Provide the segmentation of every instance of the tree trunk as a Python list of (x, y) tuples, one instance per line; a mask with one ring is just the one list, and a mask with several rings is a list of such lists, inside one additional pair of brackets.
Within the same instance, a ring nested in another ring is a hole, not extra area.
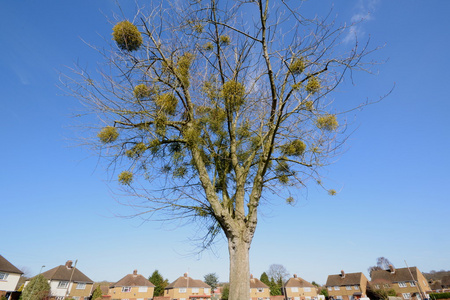
[(250, 242), (245, 242), (239, 237), (232, 238), (228, 238), (228, 243), (230, 259), (230, 277), (229, 300), (246, 300), (250, 299), (250, 285), (249, 262), (249, 256)]

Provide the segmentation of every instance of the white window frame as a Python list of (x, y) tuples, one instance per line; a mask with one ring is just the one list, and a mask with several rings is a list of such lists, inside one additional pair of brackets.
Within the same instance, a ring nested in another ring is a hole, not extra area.
[(146, 286), (139, 286), (138, 292), (142, 293), (146, 293), (148, 291), (148, 287)]
[(402, 293), (403, 298), (406, 299), (411, 299), (411, 294), (409, 293)]
[(6, 280), (8, 277), (9, 273), (1, 272), (0, 273), (0, 280)]
[(336, 299), (342, 300), (344, 298), (341, 296), (336, 296)]
[(339, 286), (334, 286), (334, 290), (340, 290)]
[(332, 286), (328, 287), (328, 291), (332, 291), (334, 289), (331, 287)]
[(390, 288), (390, 285), (387, 283), (386, 283), (382, 285), (384, 286), (382, 287), (386, 288)]
[(86, 283), (77, 283), (77, 285), (76, 289), (80, 290), (84, 290), (86, 287)]
[(192, 293), (199, 293), (199, 288), (192, 288), (191, 294)]
[(210, 289), (208, 288), (204, 288), (204, 294), (206, 295), (210, 294)]
[(294, 300), (301, 300), (301, 298), (297, 296), (298, 297), (294, 297)]
[(122, 293), (126, 293), (131, 292), (131, 286), (123, 286), (122, 289)]
[(346, 286), (346, 290), (352, 290), (352, 286)]
[(298, 292), (298, 287), (291, 287), (291, 292)]
[(305, 287), (303, 288), (304, 292), (311, 292), (311, 288), (309, 287)]
[(72, 298), (75, 300), (80, 300), (80, 296), (73, 296)]
[(398, 286), (402, 288), (408, 287), (407, 286), (406, 282), (398, 282)]
[(359, 285), (354, 285), (354, 290), (359, 290)]
[(60, 281), (58, 284), (57, 288), (67, 288), (69, 285), (69, 281)]
[(416, 285), (414, 281), (411, 281), (410, 284), (411, 287), (415, 287)]
[(65, 297), (63, 296), (60, 296), (56, 297), (56, 300), (64, 300)]
[(187, 291), (187, 289), (185, 288), (179, 288), (179, 293), (186, 293)]

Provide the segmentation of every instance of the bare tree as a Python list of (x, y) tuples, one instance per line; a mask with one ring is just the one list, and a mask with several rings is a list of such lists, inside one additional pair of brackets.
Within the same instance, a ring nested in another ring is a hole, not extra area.
[(272, 279), (273, 278), (275, 282), (279, 282), (283, 284), (282, 285), (289, 279), (290, 274), (284, 266), (280, 264), (272, 264), (269, 266), (269, 270), (267, 272), (268, 277)]
[(347, 29), (318, 18), (308, 18), (299, 13), (301, 2), (280, 0), (234, 1), (206, 0), (168, 2), (158, 0), (139, 11), (131, 21), (118, 21), (113, 28), (113, 38), (117, 44), (109, 50), (95, 48), (106, 58), (97, 75), (77, 66), (72, 70), (76, 75), (67, 76), (62, 82), (92, 111), (97, 113), (103, 125), (92, 144), (96, 144), (103, 155), (111, 159), (112, 170), (123, 169), (117, 178), (133, 199), (129, 201), (138, 211), (135, 216), (158, 219), (193, 218), (206, 228), (202, 246), (207, 248), (218, 234), (223, 233), (227, 239), (230, 258), (230, 300), (249, 299), (249, 249), (257, 226), (258, 209), (262, 200), (274, 201), (277, 194), (289, 204), (294, 204), (298, 187), (305, 187), (310, 179), (322, 185), (320, 169), (336, 155), (346, 136), (340, 134), (345, 127), (344, 117), (334, 109), (328, 96), (351, 71), (365, 69), (361, 59), (368, 53), (366, 45), (349, 47), (340, 42)]

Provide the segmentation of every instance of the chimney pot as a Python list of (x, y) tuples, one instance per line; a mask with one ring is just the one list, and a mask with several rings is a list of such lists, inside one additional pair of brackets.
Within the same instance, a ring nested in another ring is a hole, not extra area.
[(293, 277), (296, 278), (297, 278), (297, 274), (294, 274)]
[(137, 275), (137, 271), (136, 268), (133, 272), (133, 275)]
[(389, 269), (391, 273), (395, 273), (395, 268), (391, 263), (389, 266)]
[(184, 277), (187, 277), (189, 275), (186, 273), (184, 273)]
[(65, 265), (67, 268), (72, 268), (72, 263), (74, 263), (70, 260), (68, 260)]
[(345, 278), (345, 274), (344, 270), (341, 270), (341, 278)]
[(253, 275), (251, 273), (250, 278), (251, 279), (253, 279)]

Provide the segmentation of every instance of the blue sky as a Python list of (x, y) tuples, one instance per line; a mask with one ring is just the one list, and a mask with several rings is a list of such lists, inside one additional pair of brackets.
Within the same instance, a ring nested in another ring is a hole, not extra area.
[[(263, 205), (251, 251), (251, 272), (258, 277), (273, 263), (283, 264), (290, 273), (324, 284), (328, 274), (337, 274), (342, 269), (348, 272), (365, 272), (381, 256), (387, 257), (396, 267), (416, 266), (423, 271), (450, 269), (450, 241), (448, 237), (450, 200), (447, 188), (450, 184), (449, 97), (447, 91), (450, 79), (448, 50), (450, 46), (450, 1), (385, 0), (371, 1), (323, 1), (308, 1), (304, 8), (309, 13), (325, 14), (332, 7), (340, 22), (350, 22), (364, 15), (364, 20), (355, 29), (360, 38), (371, 37), (371, 45), (386, 45), (373, 55), (373, 59), (386, 62), (376, 68), (378, 75), (355, 74), (355, 85), (344, 85), (334, 96), (336, 100), (357, 103), (384, 95), (395, 84), (395, 89), (385, 101), (348, 116), (356, 131), (349, 139), (346, 153), (325, 171), (327, 179), (340, 193), (333, 198), (312, 184), (295, 207), (274, 203)], [(81, 105), (58, 88), (58, 73), (75, 62), (94, 68), (98, 56), (82, 40), (99, 46), (110, 39), (111, 26), (106, 19), (119, 11), (114, 1), (26, 1), (0, 1), (0, 60), (1, 104), (0, 209), (2, 218), (0, 253), (18, 267), (25, 267), (32, 276), (44, 265), (46, 270), (71, 260), (78, 260), (78, 266), (90, 279), (116, 281), (136, 269), (146, 277), (156, 269), (171, 281), (188, 271), (193, 278), (202, 278), (207, 273), (216, 272), (222, 282), (228, 279), (228, 255), (225, 241), (219, 242), (213, 250), (199, 255), (192, 254), (195, 227), (125, 219), (114, 217), (127, 209), (118, 204), (108, 182), (109, 178), (97, 156), (87, 148), (77, 146), (77, 137), (83, 134), (74, 115), (83, 109)], [(132, 16), (134, 6), (123, 3), (126, 16)]]

